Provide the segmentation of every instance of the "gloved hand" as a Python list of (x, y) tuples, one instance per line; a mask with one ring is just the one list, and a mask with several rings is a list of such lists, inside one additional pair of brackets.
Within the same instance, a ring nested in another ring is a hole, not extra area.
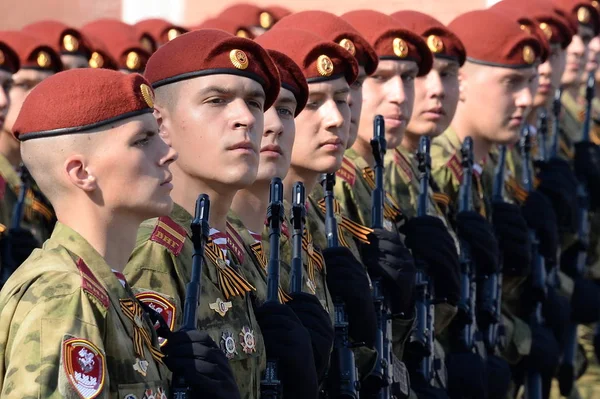
[(456, 245), (442, 221), (438, 218), (433, 216), (412, 217), (403, 227), (403, 231), (406, 236), (405, 245), (410, 248), (415, 259), (424, 262), (427, 267), (426, 271), (433, 279), (437, 301), (444, 301), (454, 306), (458, 303), (460, 295), (460, 267)]
[(566, 248), (563, 248), (561, 255), (560, 264), (560, 270), (572, 278), (576, 278), (579, 274), (577, 268), (579, 261), (579, 252), (587, 252), (587, 245), (583, 243), (579, 240), (576, 240), (573, 244)]
[(283, 397), (295, 399), (317, 398), (318, 392), (318, 382), (310, 334), (289, 306), (274, 302), (267, 302), (256, 309), (255, 314), (263, 336), (268, 359), (277, 360), (278, 377), (282, 383)]
[(286, 303), (294, 312), (299, 319), (310, 334), (317, 375), (320, 382), (323, 378), (328, 366), (334, 339), (334, 331), (329, 314), (325, 310), (316, 296), (306, 293), (294, 293), (289, 295), (293, 299)]
[(510, 384), (511, 376), (511, 372), (509, 364), (503, 359), (494, 355), (488, 355), (486, 362), (487, 390), (488, 394), (487, 399), (504, 399), (507, 395)]
[(556, 260), (559, 238), (558, 227), (554, 210), (550, 201), (545, 195), (536, 190), (530, 193), (522, 208), (522, 213), (529, 227), (535, 231), (539, 242), (539, 252), (544, 258)]
[(594, 323), (600, 320), (600, 288), (594, 282), (583, 277), (576, 278), (573, 293), (571, 299), (571, 319), (580, 324), (587, 324)]
[(532, 329), (532, 341), (530, 353), (525, 359), (525, 365), (526, 369), (536, 370), (545, 376), (554, 374), (558, 368), (561, 350), (551, 330), (543, 326), (537, 326)]
[(531, 260), (531, 244), (527, 224), (518, 206), (503, 202), (498, 202), (493, 204), (492, 218), (503, 260), (503, 269), (505, 274), (511, 276), (522, 276), (526, 275), (530, 272)]
[(540, 183), (537, 189), (549, 198), (553, 206), (557, 219), (558, 224), (560, 229), (571, 232), (575, 230), (576, 216), (576, 191), (578, 182), (568, 162), (559, 158), (552, 158), (549, 161), (537, 164), (540, 170), (538, 177)]
[(571, 312), (570, 304), (567, 298), (561, 295), (554, 288), (550, 287), (547, 290), (547, 295), (546, 300), (543, 304), (542, 309), (542, 314), (546, 324), (552, 331), (558, 343), (560, 348), (564, 348), (566, 336), (566, 330), (569, 324)]
[(586, 183), (586, 187), (588, 192), (590, 210), (597, 210), (600, 206), (600, 149), (596, 144), (589, 142), (579, 142), (575, 144), (574, 170), (576, 175), (582, 182)]
[(499, 266), (499, 251), (498, 242), (494, 233), (493, 226), (477, 212), (472, 211), (458, 213), (456, 219), (458, 236), (468, 244), (471, 252), (472, 259), (479, 273), (486, 275), (500, 271)]
[(434, 387), (428, 384), (420, 374), (415, 372), (410, 374), (411, 384), (411, 388), (416, 394), (418, 399), (449, 399), (448, 395), (444, 389)]
[(362, 264), (358, 262), (349, 250), (343, 247), (323, 249), (323, 254), (327, 269), (327, 284), (334, 302), (338, 297), (344, 302), (349, 324), (349, 335), (356, 342), (364, 342), (367, 346), (372, 347), (374, 342), (377, 329), (376, 315), (368, 277)]
[(371, 278), (381, 278), (384, 287), (385, 293), (391, 297), (392, 313), (405, 315), (408, 319), (414, 311), (414, 289), (416, 269), (414, 264), (414, 260), (410, 252), (402, 243), (398, 234), (382, 229), (375, 229), (373, 233), (369, 235), (369, 243), (361, 247), (363, 263), (368, 267)]
[(167, 343), (161, 348), (165, 355), (164, 362), (169, 369), (174, 375), (182, 376), (191, 387), (193, 397), (200, 397), (204, 396), (222, 399), (235, 399), (241, 397), (228, 360), (221, 350), (206, 332), (197, 330), (185, 331), (180, 330), (170, 334)]
[(486, 370), (484, 361), (479, 355), (469, 352), (463, 353), (451, 353), (446, 356), (446, 367), (448, 374), (448, 384), (447, 388), (448, 396), (453, 399), (474, 399), (485, 398), (487, 389), (486, 384)]
[(11, 252), (16, 267), (17, 267), (24, 262), (35, 248), (40, 248), (41, 246), (30, 230), (20, 228), (15, 229), (10, 229), (8, 232), (8, 239), (10, 240)]

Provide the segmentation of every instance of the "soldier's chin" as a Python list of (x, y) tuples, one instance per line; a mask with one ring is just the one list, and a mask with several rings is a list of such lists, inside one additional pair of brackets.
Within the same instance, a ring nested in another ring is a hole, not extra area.
[(343, 153), (341, 156), (335, 157), (332, 156), (327, 159), (324, 159), (321, 166), (322, 173), (334, 173), (338, 171), (341, 167), (343, 158)]

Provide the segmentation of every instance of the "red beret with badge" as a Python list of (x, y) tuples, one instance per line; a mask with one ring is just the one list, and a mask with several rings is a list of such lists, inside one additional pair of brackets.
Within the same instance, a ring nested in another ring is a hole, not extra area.
[(298, 29), (308, 31), (321, 37), (327, 40), (333, 41), (346, 49), (356, 58), (358, 63), (365, 67), (366, 75), (371, 75), (376, 69), (379, 61), (377, 53), (365, 38), (350, 24), (340, 17), (327, 12), (310, 10), (312, 11), (304, 11), (287, 16), (275, 24), (273, 29), (284, 28)]
[(238, 3), (223, 9), (218, 16), (224, 18), (234, 21), (248, 27), (260, 27), (267, 30), (271, 28), (274, 24), (276, 22), (274, 17), (265, 9), (249, 3)]
[(102, 68), (114, 70), (118, 70), (119, 68), (117, 61), (112, 57), (105, 44), (98, 38), (92, 35), (87, 34), (86, 37), (92, 49), (92, 53), (88, 62), (89, 66), (92, 68)]
[(18, 55), (21, 69), (33, 69), (52, 72), (54, 73), (62, 70), (63, 66), (59, 55), (54, 49), (53, 45), (48, 41), (39, 39), (38, 37), (19, 31), (0, 31), (0, 40), (10, 47)]
[(155, 51), (160, 46), (188, 31), (188, 30), (180, 26), (175, 25), (166, 20), (158, 18), (152, 18), (137, 22), (133, 27), (137, 33), (139, 42), (145, 50), (151, 53)]
[(355, 58), (345, 49), (337, 44), (325, 40), (309, 32), (297, 29), (282, 28), (275, 30), (271, 30), (260, 36), (260, 42), (263, 47), (269, 50), (275, 50), (285, 54), (289, 57), (301, 68), (302, 72), (308, 83), (312, 83), (333, 80), (343, 77), (351, 85), (358, 77), (358, 65)]
[(576, 20), (579, 25), (590, 27), (594, 32), (595, 35), (600, 34), (600, 10), (597, 6), (597, 1), (583, 0), (554, 0), (554, 4), (564, 10), (571, 19)]
[(57, 21), (48, 20), (41, 21), (27, 25), (22, 28), (23, 32), (36, 36), (43, 40), (53, 40), (55, 50), (61, 54), (72, 55), (80, 55), (89, 58), (92, 52), (90, 44), (80, 31)]
[(254, 36), (248, 28), (248, 27), (237, 22), (221, 17), (216, 18), (211, 18), (204, 21), (200, 24), (192, 28), (191, 30), (206, 29), (217, 29), (222, 30), (235, 36), (251, 39), (254, 39)]
[(85, 132), (124, 119), (153, 112), (154, 93), (148, 81), (140, 74), (126, 74), (106, 69), (83, 68), (61, 72), (44, 80), (36, 86), (26, 98), (13, 128), (14, 136), (21, 141), (33, 139)]
[(249, 39), (234, 36), (220, 30), (202, 29), (184, 34), (169, 42), (157, 50), (150, 58), (146, 67), (145, 75), (155, 88), (168, 84), (197, 77), (218, 74), (231, 74), (247, 77), (256, 81), (262, 85), (266, 95), (265, 110), (269, 108), (277, 98), (280, 87), (279, 74), (275, 65), (264, 48)]
[(379, 12), (370, 10), (357, 10), (342, 15), (341, 17), (357, 29), (368, 41), (375, 50), (380, 60), (413, 61), (417, 63), (419, 70), (418, 76), (424, 76), (431, 70), (433, 63), (433, 58), (432, 54), (424, 40), (417, 34), (410, 30), (405, 28), (401, 23), (389, 16)]
[(117, 63), (119, 69), (130, 72), (142, 72), (149, 57), (149, 53), (143, 49), (137, 37), (137, 33), (133, 27), (115, 19), (101, 19), (91, 22), (83, 26), (82, 30), (86, 36), (92, 36), (102, 41), (110, 55)]
[(16, 73), (20, 68), (20, 62), (19, 57), (15, 51), (6, 43), (0, 39), (0, 69), (8, 72), (12, 74)]
[(485, 65), (517, 69), (522, 68), (533, 67), (541, 52), (541, 45), (535, 36), (521, 29), (519, 25), (513, 20), (500, 13), (488, 9), (472, 11), (462, 14), (455, 18), (448, 26), (461, 40), (466, 48), (468, 61), (474, 63)]
[(428, 46), (434, 57), (454, 59), (462, 66), (466, 58), (466, 52), (464, 46), (460, 40), (454, 33), (438, 20), (426, 14), (416, 11), (401, 11), (391, 14), (391, 17), (399, 21), (403, 26), (424, 38)]

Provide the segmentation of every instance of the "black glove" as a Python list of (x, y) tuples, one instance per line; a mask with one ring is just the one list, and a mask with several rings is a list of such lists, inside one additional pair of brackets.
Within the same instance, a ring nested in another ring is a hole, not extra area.
[(556, 260), (559, 238), (558, 227), (554, 210), (550, 201), (545, 195), (536, 190), (530, 193), (522, 208), (522, 212), (528, 226), (535, 231), (539, 242), (539, 252), (544, 258)]
[(511, 372), (509, 364), (503, 359), (494, 355), (488, 355), (486, 362), (487, 385), (488, 399), (504, 399), (507, 395), (509, 389), (511, 378)]
[(451, 353), (446, 356), (446, 367), (448, 374), (448, 396), (453, 399), (478, 399), (486, 397), (486, 381), (485, 364), (481, 356), (468, 352), (463, 353)]
[(380, 278), (383, 284), (385, 293), (391, 297), (392, 313), (405, 315), (405, 319), (411, 317), (414, 311), (414, 289), (416, 269), (414, 264), (414, 260), (410, 252), (402, 243), (398, 234), (381, 229), (375, 229), (373, 234), (369, 234), (369, 244), (361, 246), (363, 263), (368, 267), (370, 276), (374, 278)]
[(290, 295), (293, 299), (286, 303), (291, 308), (310, 334), (317, 375), (320, 382), (323, 378), (328, 366), (334, 339), (334, 331), (330, 316), (323, 307), (316, 296), (305, 293), (295, 293)]
[(526, 369), (535, 370), (544, 376), (553, 375), (557, 370), (559, 364), (561, 349), (551, 330), (543, 326), (537, 326), (532, 328), (532, 341), (530, 353), (525, 359), (525, 365)]
[(577, 240), (571, 245), (562, 251), (561, 255), (560, 264), (560, 270), (572, 278), (576, 278), (580, 273), (578, 270), (578, 265), (580, 257), (580, 252), (587, 252), (587, 245), (583, 243), (579, 240)]
[(255, 314), (263, 336), (268, 359), (277, 360), (278, 379), (282, 382), (283, 392), (283, 397), (295, 399), (316, 399), (318, 395), (318, 382), (310, 334), (289, 306), (274, 302), (267, 302), (255, 310)]
[(494, 233), (493, 226), (477, 212), (472, 211), (458, 213), (456, 218), (457, 230), (460, 239), (464, 240), (468, 245), (471, 252), (472, 259), (479, 273), (486, 275), (499, 271), (499, 253), (498, 242)]
[(573, 293), (571, 299), (571, 319), (580, 324), (587, 324), (594, 323), (600, 320), (600, 288), (594, 282), (583, 277), (576, 278)]
[(164, 362), (169, 369), (176, 376), (182, 376), (191, 387), (193, 397), (206, 397), (226, 399), (235, 399), (241, 397), (227, 358), (221, 350), (206, 332), (197, 330), (185, 331), (180, 330), (169, 334), (168, 340), (162, 349), (165, 355)]
[(589, 197), (589, 202), (590, 210), (597, 210), (600, 206), (600, 149), (596, 144), (589, 142), (579, 142), (575, 144), (575, 150), (574, 167), (576, 176), (584, 183), (585, 181)]
[(515, 205), (503, 202), (498, 202), (493, 204), (493, 209), (492, 218), (503, 260), (503, 267), (504, 273), (510, 276), (522, 276), (526, 275), (530, 272), (531, 260), (531, 245), (527, 223), (524, 218), (519, 207)]
[(547, 196), (552, 203), (556, 215), (559, 228), (568, 231), (574, 231), (576, 220), (576, 191), (578, 182), (568, 162), (558, 158), (552, 158), (549, 161), (537, 164), (540, 170), (538, 177), (540, 183), (537, 189)]
[(373, 346), (377, 329), (377, 324), (375, 310), (369, 280), (363, 266), (346, 247), (323, 249), (323, 254), (327, 269), (327, 285), (334, 301), (338, 298), (344, 302), (349, 326), (349, 335), (356, 342), (364, 342), (369, 348)]
[(416, 372), (410, 374), (411, 384), (411, 388), (416, 394), (418, 399), (449, 399), (448, 395), (443, 389), (434, 387), (428, 384), (422, 376), (422, 375)]
[(40, 244), (29, 230), (21, 228), (11, 229), (8, 232), (13, 260), (16, 267), (23, 263), (29, 256), (33, 250), (40, 247)]
[(571, 313), (570, 305), (568, 299), (556, 292), (556, 289), (549, 287), (547, 290), (547, 294), (546, 301), (543, 303), (542, 310), (543, 317), (547, 326), (551, 329), (558, 343), (560, 348), (564, 348), (567, 328), (569, 324)]
[(444, 301), (452, 305), (456, 305), (460, 297), (460, 266), (455, 242), (448, 232), (447, 228), (439, 218), (432, 216), (423, 216), (410, 219), (403, 227), (403, 231), (406, 236), (405, 245), (410, 248), (415, 259), (424, 262), (427, 268), (426, 272), (433, 278), (435, 290), (436, 301)]

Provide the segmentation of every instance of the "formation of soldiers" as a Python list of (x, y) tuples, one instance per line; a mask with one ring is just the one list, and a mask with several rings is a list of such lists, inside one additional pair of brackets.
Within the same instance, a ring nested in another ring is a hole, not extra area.
[(290, 398), (294, 399), (489, 398), (600, 398), (600, 226), (600, 84), (600, 2), (585, 0), (503, 0), (490, 8), (463, 13), (447, 25), (424, 13), (404, 10), (388, 15), (367, 9), (341, 14), (237, 4), (197, 26), (185, 28), (160, 19), (144, 20), (133, 26), (112, 19), (97, 20), (77, 28), (54, 21), (36, 22), (18, 31), (0, 31), (0, 398)]

